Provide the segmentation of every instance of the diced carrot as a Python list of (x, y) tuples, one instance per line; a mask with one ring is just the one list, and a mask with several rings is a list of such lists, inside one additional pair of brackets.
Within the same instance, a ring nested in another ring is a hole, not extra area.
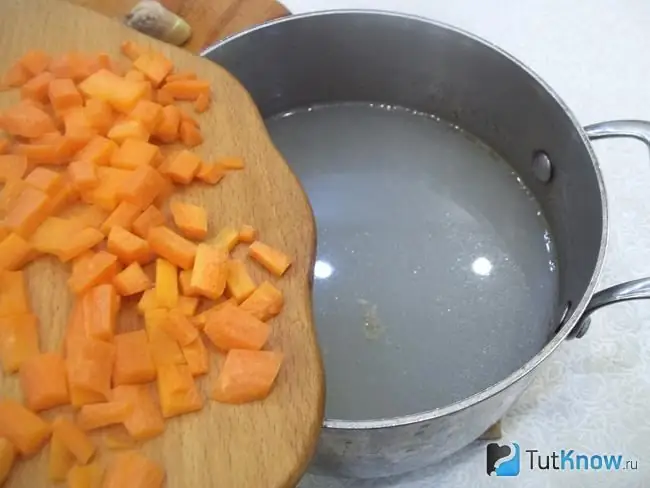
[(39, 355), (38, 320), (33, 314), (24, 313), (23, 314), (0, 317), (0, 357), (5, 373), (10, 373), (18, 371), (24, 362), (33, 357)]
[(213, 245), (221, 248), (228, 251), (228, 252), (232, 251), (239, 241), (239, 231), (232, 227), (224, 227), (216, 236), (213, 241)]
[(131, 412), (127, 419), (124, 421), (124, 425), (132, 439), (143, 440), (150, 439), (163, 433), (164, 429), (164, 422), (159, 408), (154, 402), (152, 396), (146, 386), (128, 385), (118, 386), (113, 390), (113, 398), (117, 401), (124, 402), (130, 404), (132, 408)]
[(107, 243), (107, 249), (119, 258), (124, 263), (128, 263), (137, 262), (143, 265), (152, 259), (151, 249), (149, 243), (143, 239), (118, 226), (114, 226), (109, 233)]
[(218, 165), (210, 163), (202, 162), (201, 166), (195, 178), (197, 178), (206, 183), (211, 184), (215, 184), (219, 182), (226, 174), (226, 170), (222, 167)]
[[(103, 436), (103, 443), (106, 448), (110, 450), (130, 450), (138, 447), (138, 442), (127, 432), (123, 429), (117, 426), (116, 428), (107, 430)], [(114, 388), (112, 395), (112, 398), (116, 401), (124, 401), (119, 398), (116, 398), (116, 393)], [(116, 387), (120, 389), (124, 387)], [(127, 388), (132, 387), (128, 385)]]
[(188, 365), (188, 367), (192, 375), (196, 377), (207, 373), (209, 369), (209, 359), (207, 349), (201, 336), (197, 336), (195, 340), (181, 348)]
[(167, 83), (162, 88), (171, 95), (176, 100), (186, 100), (193, 101), (197, 99), (201, 94), (205, 94), (209, 95), (210, 91), (210, 83), (206, 80), (195, 79), (197, 80), (178, 80)]
[(240, 309), (236, 306), (229, 304), (213, 312), (208, 316), (204, 331), (216, 347), (224, 351), (232, 349), (242, 349), (259, 350), (264, 346), (270, 334), (270, 326), (266, 323), (259, 320), (249, 313)]
[(138, 57), (133, 63), (133, 67), (141, 72), (151, 81), (154, 86), (158, 87), (172, 70), (173, 66), (172, 62), (160, 53), (154, 52), (145, 52)]
[(249, 248), (249, 256), (251, 257), (273, 274), (277, 276), (282, 276), (291, 264), (291, 259), (283, 252), (260, 241), (254, 241)]
[(38, 416), (14, 400), (6, 399), (0, 400), (0, 436), (9, 440), (22, 455), (29, 456), (37, 453), (45, 442), (50, 437), (51, 431), (50, 426)]
[(138, 262), (133, 262), (116, 276), (113, 283), (120, 295), (125, 296), (130, 296), (144, 291), (152, 287), (151, 281)]
[(69, 395), (68, 391), (65, 364), (62, 356), (55, 353), (43, 353), (26, 359), (22, 364), (20, 370), (20, 383), (27, 407), (33, 411), (39, 411), (46, 410), (69, 403)]
[[(25, 275), (23, 271), (0, 271), (0, 317), (29, 314), (29, 304), (27, 298), (27, 290), (26, 286)], [(36, 330), (35, 321), (34, 323), (34, 331)]]
[(54, 421), (52, 425), (54, 434), (60, 439), (65, 446), (75, 457), (78, 463), (83, 465), (88, 463), (93, 456), (96, 448), (85, 432), (67, 418), (59, 416)]
[(117, 273), (117, 256), (104, 251), (99, 251), (81, 267), (75, 271), (68, 280), (68, 285), (74, 293), (78, 295), (83, 293), (93, 287), (102, 283), (110, 283)]
[(178, 342), (181, 347), (186, 346), (194, 341), (198, 336), (198, 331), (192, 323), (184, 313), (176, 308), (169, 311), (169, 320), (162, 322), (163, 330), (171, 337)]
[(91, 162), (96, 165), (105, 166), (109, 165), (110, 160), (114, 151), (116, 151), (118, 147), (116, 143), (109, 139), (98, 135), (91, 139), (88, 143), (76, 156), (77, 160)]
[[(70, 391), (77, 389), (97, 394), (105, 401), (110, 398), (110, 387), (115, 355), (115, 345), (106, 342), (92, 339), (80, 339), (74, 345), (74, 350), (68, 352), (66, 363)], [(73, 397), (72, 404), (77, 406)]]
[[(172, 143), (179, 139), (179, 130), (181, 119), (180, 110), (174, 105), (169, 104), (164, 106), (162, 111), (162, 115), (158, 124), (152, 134), (157, 139), (165, 143)], [(163, 105), (162, 101), (158, 99), (159, 104)], [(159, 96), (162, 91), (161, 89), (159, 92)]]
[(10, 149), (12, 141), (7, 137), (0, 135), (0, 155), (6, 154)]
[(122, 199), (121, 192), (125, 186), (133, 176), (133, 171), (110, 167), (101, 166), (97, 168), (99, 184), (88, 193), (81, 196), (88, 202), (98, 206), (108, 211), (113, 211)]
[(149, 289), (144, 291), (138, 303), (137, 307), (139, 314), (144, 314), (148, 310), (152, 310), (160, 308), (157, 303), (156, 298), (156, 292), (154, 288)]
[(239, 231), (239, 242), (250, 243), (254, 241), (256, 237), (256, 231), (254, 227), (247, 224), (243, 224)]
[(186, 362), (178, 343), (167, 334), (164, 330), (164, 323), (169, 320), (168, 309), (159, 308), (158, 309), (148, 310), (145, 311), (145, 325), (150, 344), (150, 349), (156, 368), (162, 364), (185, 364)]
[(51, 104), (57, 113), (61, 113), (73, 107), (79, 107), (83, 106), (83, 99), (76, 87), (74, 83), (71, 79), (64, 78), (62, 79), (55, 79), (50, 82), (48, 89), (48, 96)]
[(68, 165), (68, 173), (72, 183), (75, 188), (81, 191), (91, 189), (98, 185), (98, 177), (95, 164), (89, 161), (79, 160), (81, 161), (74, 161)]
[(172, 263), (164, 259), (156, 259), (156, 283), (155, 287), (156, 293), (156, 301), (159, 306), (170, 309), (177, 306), (178, 300), (178, 270)]
[(72, 219), (65, 219), (58, 217), (47, 217), (43, 222), (30, 237), (29, 241), (35, 250), (41, 253), (56, 254), (60, 251), (75, 234), (81, 231), (85, 227), (83, 224)]
[(261, 400), (267, 397), (279, 372), (284, 357), (280, 352), (268, 351), (254, 351), (233, 349), (229, 351), (222, 368), (210, 394), (211, 398), (219, 402), (225, 403), (238, 404)]
[(209, 94), (201, 93), (197, 98), (194, 104), (194, 108), (197, 113), (202, 113), (208, 110), (210, 103), (210, 98)]
[(260, 320), (266, 321), (279, 314), (282, 309), (284, 302), (282, 292), (269, 282), (264, 280), (248, 298), (241, 303), (240, 308), (245, 311), (248, 312)]
[(136, 105), (129, 115), (129, 118), (140, 121), (149, 133), (153, 133), (163, 116), (163, 108), (160, 104), (147, 100), (140, 100)]
[(189, 113), (181, 108), (179, 108), (181, 116), (181, 122), (185, 122), (189, 123), (198, 129), (200, 128), (200, 125), (197, 120), (192, 117)]
[(145, 90), (144, 83), (127, 80), (105, 69), (100, 69), (79, 84), (79, 89), (85, 96), (106, 101), (111, 104), (114, 109), (124, 113), (129, 113), (142, 97)]
[(166, 82), (169, 82), (181, 80), (190, 80), (197, 79), (197, 77), (196, 73), (187, 71), (186, 72), (172, 73), (168, 75), (165, 79)]
[(65, 129), (65, 139), (69, 141), (71, 156), (87, 145), (97, 133), (93, 126), (90, 119), (86, 116), (86, 111), (83, 107), (80, 106), (67, 109), (62, 118), (63, 118)]
[(154, 252), (182, 269), (188, 269), (192, 268), (197, 251), (197, 246), (193, 243), (165, 227), (161, 226), (153, 228), (149, 231), (147, 240), (151, 248)]
[(169, 161), (166, 173), (173, 181), (185, 184), (189, 184), (198, 172), (201, 166), (201, 158), (196, 154), (186, 150), (182, 150), (176, 157)]
[(64, 215), (70, 220), (75, 222), (79, 228), (93, 227), (94, 228), (99, 229), (102, 223), (105, 221), (109, 214), (104, 210), (97, 206), (93, 205), (80, 205), (69, 208)]
[(49, 214), (57, 214), (79, 199), (79, 194), (70, 182), (68, 177), (64, 173), (62, 187), (51, 197), (48, 205), (49, 209)]
[(98, 463), (92, 463), (84, 466), (78, 465), (73, 466), (69, 471), (67, 476), (68, 488), (101, 488), (101, 484), (104, 472), (103, 468)]
[(3, 437), (0, 437), (0, 485), (1, 487), (8, 477), (15, 460), (16, 455), (16, 451), (12, 443), (7, 439)]
[(48, 54), (40, 50), (29, 50), (20, 58), (19, 63), (33, 76), (35, 76), (46, 70), (50, 64), (51, 58)]
[(112, 341), (116, 326), (116, 321), (119, 310), (120, 301), (113, 284), (102, 284), (94, 287), (87, 291), (81, 299), (83, 308), (84, 320), (86, 335), (89, 338), (104, 341)]
[(24, 100), (6, 110), (2, 116), (2, 127), (8, 133), (15, 136), (20, 136), (28, 138), (35, 138), (56, 130), (55, 124), (52, 118), (43, 110), (27, 100)]
[(72, 138), (61, 136), (54, 142), (49, 143), (27, 144), (16, 144), (14, 152), (26, 156), (31, 163), (37, 165), (62, 165), (68, 163), (80, 147), (79, 141)]
[(46, 103), (48, 99), (49, 89), (49, 85), (55, 78), (50, 72), (43, 72), (26, 82), (21, 88), (21, 98), (26, 99), (31, 99), (41, 103)]
[(124, 78), (128, 80), (142, 82), (147, 80), (146, 76), (141, 72), (136, 70), (129, 70), (124, 76)]
[[(9, 179), (0, 192), (0, 213), (4, 215), (13, 207), (20, 196), (25, 189), (30, 187), (21, 179)], [(6, 222), (3, 222), (3, 226), (7, 231), (8, 229)]]
[(175, 224), (186, 237), (191, 239), (200, 240), (204, 239), (207, 235), (208, 229), (207, 213), (205, 209), (199, 206), (177, 200), (172, 200), (169, 207)]
[(138, 139), (126, 139), (121, 146), (113, 155), (111, 159), (111, 165), (115, 167), (127, 169), (135, 169), (141, 165), (152, 165), (155, 160), (160, 156), (160, 152), (157, 146)]
[(31, 74), (26, 70), (20, 62), (17, 62), (9, 68), (0, 81), (0, 92), (9, 88), (15, 88), (19, 87), (23, 85), (31, 78)]
[(97, 58), (78, 52), (67, 52), (52, 60), (49, 65), (49, 70), (58, 78), (68, 78), (76, 82), (83, 80), (100, 69), (101, 66)]
[(155, 99), (156, 102), (164, 107), (173, 105), (175, 102), (174, 98), (167, 92), (163, 89), (160, 89), (156, 92)]
[(197, 295), (197, 292), (191, 286), (191, 282), (192, 270), (181, 270), (179, 274), (179, 279), (180, 289), (183, 296), (189, 297), (193, 297)]
[(200, 410), (203, 406), (203, 402), (188, 366), (180, 364), (164, 364), (158, 366), (158, 370), (157, 383), (159, 396), (163, 417), (168, 418), (175, 416)]
[(234, 259), (228, 262), (228, 272), (226, 285), (228, 293), (231, 297), (235, 298), (238, 303), (242, 302), (250, 296), (256, 289), (256, 284), (250, 276), (243, 261)]
[(75, 463), (75, 458), (71, 451), (66, 446), (60, 437), (54, 432), (51, 437), (49, 447), (48, 470), (48, 477), (50, 481), (57, 482), (65, 481), (68, 471), (72, 468)]
[(133, 223), (132, 228), (133, 233), (144, 239), (146, 239), (151, 228), (165, 225), (166, 220), (163, 214), (153, 205), (149, 205), (136, 219)]
[(196, 257), (192, 272), (192, 276), (190, 284), (191, 288), (204, 297), (216, 300), (222, 295), (225, 289), (228, 272), (227, 263), (228, 255), (222, 248), (205, 244), (200, 244), (197, 246)]
[(86, 101), (85, 108), (85, 113), (92, 126), (97, 132), (103, 136), (106, 135), (112, 126), (115, 120), (115, 115), (109, 103), (103, 100), (91, 98)]
[(165, 176), (161, 175), (161, 186), (158, 194), (154, 200), (154, 205), (161, 207), (165, 204), (171, 195), (175, 192), (176, 188), (174, 184), (171, 179)]
[(106, 401), (104, 394), (98, 393), (87, 389), (82, 387), (74, 386), (70, 386), (70, 390), (71, 404), (76, 407), (88, 404), (99, 403)]
[(212, 307), (208, 309), (193, 317), (192, 320), (195, 326), (200, 329), (203, 330), (208, 320), (209, 315), (214, 312), (220, 309), (229, 304), (236, 306), (238, 305), (234, 298), (229, 298), (218, 303)]
[(122, 43), (120, 48), (122, 53), (132, 61), (135, 61), (144, 52), (142, 48), (133, 41), (127, 40)]
[(138, 206), (141, 208), (145, 208), (151, 205), (160, 192), (164, 181), (163, 178), (157, 170), (147, 165), (143, 165), (132, 171), (128, 179), (123, 184), (120, 194), (121, 198)]
[(198, 129), (193, 125), (187, 122), (183, 121), (180, 124), (179, 133), (181, 142), (186, 146), (191, 148), (195, 147), (199, 145), (203, 142), (203, 138), (199, 129)]
[(133, 223), (140, 214), (140, 208), (129, 202), (124, 201), (119, 204), (102, 225), (100, 229), (104, 234), (108, 235), (113, 227), (121, 227), (126, 230), (130, 230)]
[(222, 157), (216, 161), (216, 163), (227, 169), (232, 170), (237, 170), (244, 169), (245, 166), (243, 158), (239, 157)]
[(59, 191), (63, 184), (63, 179), (61, 174), (46, 168), (38, 167), (29, 173), (25, 179), (26, 183), (42, 191), (48, 195), (51, 196)]
[(81, 429), (86, 431), (93, 430), (111, 425), (123, 423), (130, 415), (132, 407), (129, 403), (116, 401), (111, 402), (92, 404), (82, 406), (77, 416), (77, 424)]
[(198, 306), (199, 301), (198, 297), (178, 296), (178, 303), (176, 308), (186, 316), (191, 318), (195, 313)]
[(107, 470), (103, 488), (123, 488), (127, 487), (140, 488), (161, 488), (166, 475), (162, 467), (135, 451), (131, 451), (117, 455), (113, 463)]
[(141, 122), (137, 120), (123, 120), (125, 121), (115, 123), (111, 129), (107, 132), (107, 137), (120, 145), (127, 139), (135, 139), (144, 141), (148, 141), (150, 135), (149, 133)]
[(103, 241), (104, 237), (103, 233), (98, 230), (91, 227), (89, 227), (68, 238), (68, 240), (56, 253), (57, 257), (63, 262), (67, 262), (88, 251)]
[(33, 249), (30, 243), (15, 233), (11, 233), (0, 242), (0, 270), (7, 270), (11, 271), (20, 269), (35, 256), (33, 254)]
[(144, 329), (130, 332), (119, 334), (114, 337), (114, 342), (116, 350), (116, 355), (113, 372), (113, 381), (114, 385), (124, 385), (148, 383), (155, 380), (156, 372), (152, 357), (149, 351), (147, 335)]

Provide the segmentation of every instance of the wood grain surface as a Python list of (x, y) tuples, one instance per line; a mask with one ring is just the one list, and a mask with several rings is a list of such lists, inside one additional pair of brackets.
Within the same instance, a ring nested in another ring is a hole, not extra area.
[[(192, 28), (193, 34), (189, 41), (183, 47), (193, 52), (198, 53), (204, 48), (229, 35), (237, 33), (268, 20), (284, 16), (290, 13), (283, 5), (275, 0), (161, 0), (162, 4), (170, 10), (185, 19)], [(87, 7), (112, 18), (122, 19), (139, 0), (67, 0), (73, 3)]]
[[(273, 333), (267, 348), (284, 352), (285, 360), (274, 390), (265, 401), (238, 406), (220, 404), (206, 398), (209, 384), (216, 375), (222, 357), (213, 350), (210, 374), (198, 381), (205, 400), (203, 411), (167, 420), (164, 435), (142, 445), (143, 452), (166, 467), (168, 488), (269, 488), (294, 486), (306, 467), (315, 447), (323, 416), (324, 394), (322, 363), (312, 322), (311, 301), (311, 275), (315, 254), (315, 232), (312, 212), (300, 185), (271, 142), (259, 114), (247, 93), (225, 70), (206, 60), (139, 34), (105, 17), (85, 9), (53, 0), (1, 0), (0, 5), (0, 38), (3, 50), (0, 66), (2, 72), (28, 48), (40, 48), (52, 53), (74, 50), (94, 52), (102, 51), (118, 57), (120, 41), (132, 39), (144, 45), (153, 45), (171, 58), (180, 70), (195, 70), (201, 77), (212, 81), (214, 101), (210, 110), (199, 117), (205, 142), (195, 150), (208, 160), (225, 155), (242, 155), (246, 162), (246, 170), (229, 174), (218, 186), (192, 185), (179, 193), (183, 199), (209, 208), (210, 239), (224, 226), (249, 223), (256, 227), (262, 240), (283, 250), (295, 259), (284, 277), (277, 279), (248, 259), (248, 268), (257, 283), (267, 278), (284, 292), (286, 300), (283, 312), (271, 321)], [(51, 258), (41, 258), (27, 268), (31, 305), (40, 320), (41, 350), (59, 351), (73, 299), (65, 284), (71, 268)], [(47, 448), (34, 458), (18, 462), (5, 488), (33, 488), (47, 486)], [(123, 331), (143, 328), (143, 320), (135, 314), (135, 300), (125, 300), (117, 328)], [(17, 376), (0, 376), (0, 396), (21, 399)], [(17, 92), (0, 92), (0, 110), (18, 99)], [(101, 463), (109, 463), (113, 454), (103, 448), (97, 457)], [(56, 409), (45, 413), (47, 420), (64, 410)], [(101, 447), (101, 432), (92, 436)]]

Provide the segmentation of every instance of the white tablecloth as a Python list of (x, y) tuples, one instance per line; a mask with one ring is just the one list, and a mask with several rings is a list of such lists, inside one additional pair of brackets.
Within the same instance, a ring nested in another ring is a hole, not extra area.
[[(636, 302), (616, 306), (595, 313), (590, 331), (584, 339), (565, 343), (543, 367), (536, 382), (503, 421), (504, 441), (517, 442), (525, 449), (537, 449), (544, 454), (566, 448), (593, 454), (621, 454), (638, 462), (638, 470), (606, 472), (530, 471), (524, 468), (517, 478), (490, 478), (485, 473), (485, 444), (471, 446), (453, 459), (426, 470), (399, 479), (367, 481), (339, 480), (306, 475), (300, 488), (429, 488), (492, 487), (496, 486), (586, 488), (602, 486), (612, 488), (650, 487), (650, 324), (650, 303)], [(643, 0), (285, 0), (294, 13), (336, 8), (369, 8), (399, 11), (430, 17), (464, 28), (501, 46), (529, 65), (551, 84), (584, 124), (608, 119), (625, 118), (650, 119), (650, 2)], [(610, 207), (610, 242), (601, 287), (650, 274), (650, 156), (639, 142), (619, 140), (594, 143), (604, 172)]]

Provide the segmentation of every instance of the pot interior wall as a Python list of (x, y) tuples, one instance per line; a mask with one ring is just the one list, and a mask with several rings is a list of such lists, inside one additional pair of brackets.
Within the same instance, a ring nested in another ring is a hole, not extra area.
[[(287, 129), (309, 135), (311, 119), (277, 123), (279, 115), (322, 104), (328, 106), (345, 102), (378, 102), (434, 114), (474, 136), (499, 155), (482, 158), (493, 171), (507, 173), (502, 158), (509, 163), (542, 208), (545, 222), (535, 222), (534, 203), (512, 197), (511, 204), (519, 206), (532, 222), (512, 214), (512, 248), (529, 246), (526, 235), (549, 223), (560, 268), (553, 275), (560, 285), (542, 297), (545, 275), (538, 273), (539, 301), (531, 307), (536, 316), (519, 324), (531, 337), (514, 362), (496, 363), (497, 355), (473, 358), (473, 372), (466, 382), (470, 383), (478, 377), (484, 382), (471, 385), (480, 390), (500, 380), (537, 354), (554, 332), (567, 303), (577, 304), (585, 293), (597, 263), (603, 223), (601, 195), (589, 152), (565, 109), (539, 82), (514, 62), (483, 43), (451, 29), (420, 20), (395, 15), (346, 12), (289, 19), (232, 38), (204, 54), (233, 73), (250, 92), (264, 117), (268, 118), (272, 136), (290, 164), (309, 145), (309, 140), (287, 143)], [(553, 180), (546, 185), (533, 176), (532, 157), (543, 149), (553, 162)], [(443, 337), (428, 337), (424, 328), (413, 342), (428, 343), (445, 341), (454, 356), (462, 356), (463, 343), (455, 343), (453, 328)], [(417, 132), (420, 121), (391, 119), (392, 128), (381, 134), (365, 131), (368, 146), (373, 146), (373, 137), (387, 137), (412, 123), (411, 130)], [(484, 182), (494, 190), (501, 184), (489, 176), (479, 177), (488, 166), (474, 173), (479, 185)], [(522, 340), (514, 333), (493, 345), (523, 344)], [(450, 397), (455, 401), (478, 391), (455, 388)], [(338, 352), (324, 351), (334, 356), (355, 354), (355, 346), (346, 351), (337, 345)], [(462, 307), (476, 298), (471, 291), (465, 303), (457, 296), (452, 306)], [(483, 327), (498, 331), (498, 324), (476, 324), (477, 335)], [(395, 360), (395, 352), (380, 350), (387, 363)], [(343, 131), (339, 140), (327, 140), (329, 145), (346, 143)], [(314, 205), (321, 242), (321, 230), (318, 204)], [(303, 179), (313, 204), (317, 203), (307, 181)], [(443, 375), (444, 367), (423, 375)], [(517, 289), (503, 290), (503, 294), (517, 296)], [(361, 116), (359, 123), (370, 124), (369, 116)], [(411, 196), (407, 186), (403, 191), (406, 203)], [(506, 227), (496, 227), (498, 233), (511, 233)], [(493, 223), (505, 219), (493, 212)], [(367, 197), (381, 201), (381, 192)], [(409, 234), (393, 237), (408, 242)], [(455, 385), (462, 383), (462, 376), (452, 378)], [(417, 253), (418, 248), (407, 248), (402, 252)], [(507, 312), (507, 299), (498, 306)], [(413, 413), (405, 410), (385, 416)], [(372, 382), (373, 371), (368, 371), (368, 381)], [(341, 124), (330, 121), (332, 130)], [(485, 375), (482, 371), (492, 371), (496, 376)], [(367, 279), (378, 279), (371, 271)], [(306, 178), (297, 166), (298, 177)], [(543, 231), (534, 235), (542, 240)], [(336, 200), (336, 190), (329, 198)], [(353, 413), (345, 419), (355, 420)], [(393, 390), (387, 395), (400, 395)], [(372, 203), (367, 207), (372, 215)]]

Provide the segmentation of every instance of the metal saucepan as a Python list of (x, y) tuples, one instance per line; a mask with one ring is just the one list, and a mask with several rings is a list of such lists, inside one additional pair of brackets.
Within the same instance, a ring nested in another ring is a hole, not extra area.
[(325, 361), (327, 381), (326, 419), (312, 470), (353, 477), (376, 477), (403, 473), (438, 461), (473, 441), (506, 412), (531, 381), (533, 371), (566, 337), (579, 337), (587, 331), (587, 316), (598, 308), (624, 299), (649, 298), (650, 280), (634, 281), (594, 294), (605, 251), (607, 235), (606, 200), (600, 170), (589, 140), (607, 137), (634, 137), (650, 145), (650, 123), (638, 121), (616, 121), (581, 128), (568, 108), (540, 78), (508, 54), (471, 34), (431, 21), (398, 14), (366, 11), (336, 11), (295, 16), (271, 22), (225, 40), (203, 54), (234, 74), (250, 92), (265, 119), (272, 138), (302, 182), (313, 205), (318, 229), (318, 250), (314, 289), (315, 317)]

